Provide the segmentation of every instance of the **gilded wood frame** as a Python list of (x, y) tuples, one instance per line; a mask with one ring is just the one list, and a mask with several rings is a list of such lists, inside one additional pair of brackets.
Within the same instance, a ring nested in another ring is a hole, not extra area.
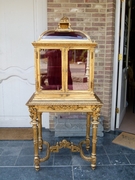
[[(58, 152), (62, 148), (67, 148), (71, 150), (71, 152), (80, 152), (80, 156), (85, 160), (91, 162), (91, 168), (94, 170), (96, 166), (96, 152), (97, 134), (97, 130), (99, 122), (98, 119), (100, 114), (100, 110), (102, 105), (101, 103), (84, 105), (65, 105), (65, 103), (59, 105), (59, 104), (55, 105), (50, 103), (50, 105), (44, 105), (45, 101), (43, 104), (37, 100), (37, 102), (32, 102), (33, 98), (33, 96), (28, 102), (27, 104), (29, 108), (30, 116), (32, 120), (31, 123), (33, 128), (33, 132), (34, 152), (34, 159), (35, 169), (38, 171), (40, 167), (40, 163), (45, 161), (49, 159), (50, 155), (50, 153), (54, 153)], [(85, 140), (81, 141), (78, 145), (74, 145), (73, 142), (67, 141), (65, 138), (61, 141), (56, 143), (56, 145), (50, 146), (49, 142), (43, 140), (42, 137), (42, 113), (45, 112), (85, 112), (87, 113), (86, 126), (86, 136)], [(92, 147), (92, 151), (90, 156), (89, 157), (84, 154), (82, 149), (82, 145), (83, 145), (85, 144), (87, 150)], [(47, 147), (46, 154), (44, 158), (40, 158), (39, 153), (39, 149), (41, 152), (43, 148), (43, 144)], [(90, 148), (90, 127), (92, 123), (92, 144)]]
[[(46, 161), (50, 157), (50, 153), (55, 152), (59, 152), (59, 149), (64, 148), (69, 148), (73, 152), (80, 152), (81, 157), (85, 160), (91, 162), (92, 169), (95, 169), (96, 165), (96, 147), (97, 137), (98, 119), (100, 114), (100, 110), (102, 106), (102, 103), (98, 97), (94, 93), (94, 64), (95, 54), (94, 50), (97, 45), (94, 41), (93, 43), (90, 38), (84, 33), (83, 34), (88, 38), (81, 40), (70, 40), (66, 39), (56, 40), (52, 40), (42, 39), (42, 35), (46, 32), (44, 32), (40, 37), (38, 41), (32, 43), (34, 47), (35, 71), (35, 88), (36, 90), (29, 100), (26, 105), (28, 106), (30, 114), (33, 131), (34, 153), (34, 157), (35, 169), (39, 170), (40, 166), (40, 162)], [(86, 136), (85, 140), (80, 142), (77, 146), (72, 143), (64, 139), (53, 146), (50, 146), (49, 142), (42, 140), (42, 112), (54, 112), (58, 113), (62, 112), (70, 112), (87, 113), (86, 126)], [(60, 49), (62, 54), (62, 89), (58, 90), (42, 90), (40, 87), (40, 49)], [(67, 79), (68, 74), (67, 70), (68, 66), (68, 51), (71, 49), (78, 49), (82, 50), (83, 49), (89, 51), (89, 66), (88, 77), (89, 79), (88, 90), (75, 91), (73, 90), (68, 90)], [(70, 32), (74, 31), (71, 28), (67, 18), (62, 18), (61, 22), (64, 24), (59, 24), (57, 31), (66, 31)], [(91, 156), (88, 157), (84, 155), (82, 148), (83, 143), (84, 145), (85, 143), (86, 149), (92, 148)], [(44, 158), (40, 158), (39, 154), (39, 150), (42, 150), (44, 144), (47, 148), (46, 154)], [(90, 148), (90, 126), (92, 123), (92, 145)]]

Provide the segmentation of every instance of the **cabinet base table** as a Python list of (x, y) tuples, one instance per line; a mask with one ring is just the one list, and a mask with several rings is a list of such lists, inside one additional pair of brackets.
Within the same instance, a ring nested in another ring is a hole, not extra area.
[[(50, 153), (60, 152), (58, 151), (62, 148), (67, 148), (71, 150), (71, 152), (80, 152), (80, 156), (85, 160), (91, 162), (91, 168), (95, 170), (96, 164), (96, 152), (97, 132), (98, 124), (99, 124), (98, 120), (102, 103), (98, 97), (95, 94), (93, 99), (75, 99), (71, 99), (67, 96), (60, 99), (54, 99), (56, 98), (48, 99), (40, 99), (36, 98), (36, 94), (33, 94), (29, 101), (28, 101), (26, 105), (28, 106), (30, 114), (33, 131), (34, 154), (34, 158), (35, 170), (39, 170), (40, 166), (40, 162), (43, 162), (48, 160), (50, 156)], [(66, 140), (66, 138), (52, 146), (50, 146), (49, 142), (46, 141), (42, 139), (42, 113), (44, 112), (54, 112), (58, 113), (62, 112), (70, 112), (87, 113), (86, 126), (86, 136), (84, 140), (82, 141), (77, 145), (73, 144), (74, 143)], [(39, 155), (39, 151), (42, 151), (44, 145), (47, 147), (46, 154), (44, 158), (40, 158)], [(84, 155), (82, 148), (83, 145), (85, 145), (87, 151), (91, 148), (91, 154), (89, 157)], [(92, 123), (92, 144), (90, 148), (90, 127)]]

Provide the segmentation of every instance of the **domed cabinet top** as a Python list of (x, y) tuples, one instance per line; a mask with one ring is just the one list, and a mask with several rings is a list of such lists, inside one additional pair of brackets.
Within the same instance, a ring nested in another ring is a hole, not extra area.
[(39, 38), (39, 41), (50, 40), (86, 40), (91, 41), (89, 36), (83, 32), (78, 30), (73, 30), (71, 27), (70, 22), (69, 24), (69, 19), (67, 17), (63, 17), (60, 21), (58, 25), (58, 28), (56, 30), (52, 30), (46, 31), (41, 34)]

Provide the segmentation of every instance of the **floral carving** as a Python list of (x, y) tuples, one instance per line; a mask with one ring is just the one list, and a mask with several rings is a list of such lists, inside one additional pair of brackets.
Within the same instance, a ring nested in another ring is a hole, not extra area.
[(29, 106), (30, 118), (33, 120), (31, 122), (32, 124), (37, 121), (37, 109), (33, 106)]
[(100, 113), (101, 105), (93, 105), (92, 107), (91, 105), (92, 115), (93, 120), (97, 120), (100, 115)]
[(49, 109), (54, 110), (74, 110), (83, 109), (84, 107), (85, 106), (73, 105), (51, 105), (47, 107), (48, 111)]

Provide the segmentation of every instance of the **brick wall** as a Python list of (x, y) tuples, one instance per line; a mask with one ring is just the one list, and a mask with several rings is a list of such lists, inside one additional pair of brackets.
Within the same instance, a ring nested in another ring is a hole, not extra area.
[[(97, 94), (104, 104), (102, 108), (101, 113), (104, 117), (104, 129), (109, 131), (111, 122), (110, 123), (111, 117), (111, 108), (112, 88), (112, 84), (113, 64), (114, 42), (114, 34), (115, 12), (115, 0), (48, 0), (48, 29), (55, 29), (57, 26), (59, 21), (63, 16), (67, 16), (70, 20), (71, 26), (74, 29), (81, 30), (88, 34), (91, 38), (93, 42), (94, 39), (98, 44), (96, 51), (95, 66), (95, 76), (94, 89)], [(53, 118), (55, 114), (50, 114), (50, 128), (53, 129)]]

